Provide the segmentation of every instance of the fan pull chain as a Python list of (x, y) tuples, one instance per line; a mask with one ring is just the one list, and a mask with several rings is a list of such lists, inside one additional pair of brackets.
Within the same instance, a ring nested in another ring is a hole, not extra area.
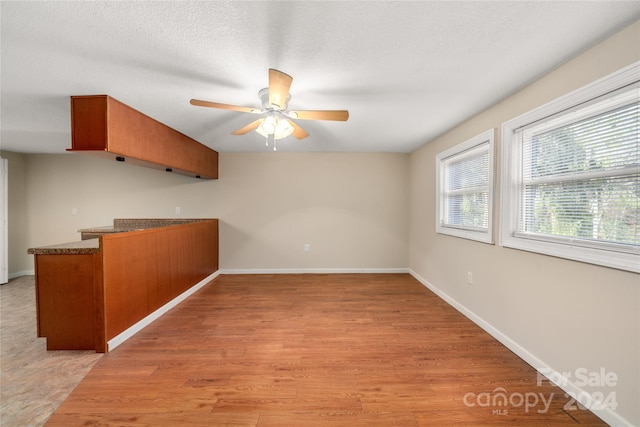
[(278, 151), (276, 149), (276, 142), (274, 134), (268, 134), (266, 144), (267, 148), (268, 147), (270, 142), (273, 144), (274, 150), (274, 151)]

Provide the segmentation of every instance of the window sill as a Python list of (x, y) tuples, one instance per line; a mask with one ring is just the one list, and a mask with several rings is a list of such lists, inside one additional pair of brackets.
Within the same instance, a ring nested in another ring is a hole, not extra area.
[(443, 226), (439, 226), (435, 229), (437, 234), (447, 235), (476, 241), (489, 244), (494, 244), (492, 232), (484, 230), (482, 231), (477, 231), (465, 229), (455, 228)]
[(523, 250), (587, 263), (631, 272), (640, 273), (640, 255), (632, 253), (626, 253), (587, 247), (566, 243), (562, 243), (512, 236), (501, 236), (500, 246)]

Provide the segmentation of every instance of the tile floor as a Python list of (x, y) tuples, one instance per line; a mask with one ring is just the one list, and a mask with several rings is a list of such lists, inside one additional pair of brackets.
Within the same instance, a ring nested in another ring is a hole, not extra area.
[(46, 351), (46, 338), (37, 338), (35, 303), (35, 283), (34, 276), (22, 276), (0, 286), (0, 427), (31, 427), (42, 426), (99, 359), (103, 355), (90, 351)]

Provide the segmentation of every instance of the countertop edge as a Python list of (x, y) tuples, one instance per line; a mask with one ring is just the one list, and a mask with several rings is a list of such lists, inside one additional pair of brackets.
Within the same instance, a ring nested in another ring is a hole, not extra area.
[(96, 239), (90, 239), (79, 241), (47, 246), (31, 248), (27, 250), (27, 254), (38, 255), (46, 255), (50, 254), (61, 255), (94, 254), (100, 252), (99, 239), (95, 238)]

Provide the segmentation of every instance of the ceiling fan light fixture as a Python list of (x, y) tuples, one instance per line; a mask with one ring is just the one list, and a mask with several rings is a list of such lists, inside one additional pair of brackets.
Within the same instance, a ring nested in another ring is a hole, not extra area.
[(277, 127), (277, 120), (274, 116), (270, 115), (263, 120), (263, 121), (257, 130), (264, 136), (271, 134), (275, 134)]
[(281, 139), (289, 136), (293, 133), (294, 129), (293, 127), (288, 120), (284, 119), (279, 119), (275, 135), (276, 139)]
[(293, 133), (294, 129), (288, 120), (280, 118), (274, 115), (268, 115), (256, 129), (256, 132), (263, 136), (267, 138), (272, 135), (274, 139), (281, 139), (285, 138), (289, 136)]

